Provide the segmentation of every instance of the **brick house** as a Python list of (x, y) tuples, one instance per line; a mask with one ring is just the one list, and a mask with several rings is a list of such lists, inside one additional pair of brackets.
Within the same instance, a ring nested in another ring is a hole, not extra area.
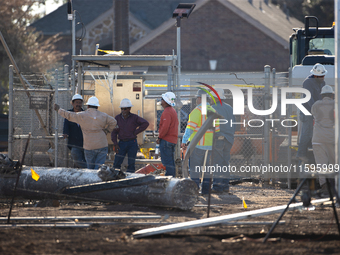
[[(262, 71), (264, 65), (268, 64), (280, 71), (287, 71), (289, 64), (289, 37), (294, 27), (303, 27), (302, 23), (293, 18), (289, 17), (277, 7), (271, 4), (266, 0), (199, 0), (195, 1), (184, 1), (197, 4), (189, 19), (184, 18), (181, 23), (181, 53), (182, 71), (210, 71), (209, 60), (217, 60), (216, 71)], [(172, 19), (172, 12), (181, 1), (175, 0), (129, 0), (130, 54), (135, 55), (171, 55), (173, 48), (176, 53), (176, 34), (175, 19)], [(77, 55), (82, 49), (82, 54), (94, 54), (96, 44), (99, 43), (101, 49), (112, 49), (112, 37), (113, 17), (112, 0), (102, 0), (98, 1), (88, 0), (73, 0), (74, 7), (80, 14), (82, 21), (86, 27), (86, 34), (82, 41), (77, 43)], [(59, 50), (71, 51), (71, 24), (66, 18), (66, 4), (54, 12), (35, 22), (31, 26), (42, 32), (46, 37), (56, 33), (61, 33), (63, 39), (58, 46)], [(82, 33), (81, 26), (77, 25), (77, 37)], [(70, 55), (64, 61), (69, 63)]]

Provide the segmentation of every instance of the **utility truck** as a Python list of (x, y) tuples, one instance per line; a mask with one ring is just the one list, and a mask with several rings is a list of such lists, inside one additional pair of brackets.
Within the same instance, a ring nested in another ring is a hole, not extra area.
[(334, 87), (334, 79), (335, 75), (334, 70), (335, 50), (334, 31), (334, 25), (331, 27), (319, 27), (319, 22), (316, 16), (305, 16), (305, 28), (293, 28), (294, 32), (290, 38), (290, 55), (291, 81), (291, 86), (301, 86), (305, 78), (309, 75), (313, 65), (317, 63), (323, 64), (328, 72), (325, 78), (325, 83)]

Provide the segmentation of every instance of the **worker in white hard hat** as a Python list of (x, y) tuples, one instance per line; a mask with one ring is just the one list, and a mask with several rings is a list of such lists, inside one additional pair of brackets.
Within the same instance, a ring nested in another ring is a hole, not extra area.
[[(115, 147), (115, 152), (116, 152), (114, 160), (114, 168), (121, 169), (121, 166), (126, 155), (127, 155), (128, 159), (128, 163), (127, 172), (135, 172), (135, 161), (137, 154), (138, 150), (137, 135), (145, 130), (149, 126), (149, 122), (143, 118), (135, 114), (131, 113), (131, 107), (133, 107), (132, 102), (127, 98), (123, 98), (120, 104), (121, 113), (114, 117), (117, 121), (117, 127), (112, 131), (111, 135), (111, 139)], [(117, 136), (119, 141), (117, 141)]]
[(110, 134), (116, 126), (117, 122), (114, 117), (110, 116), (109, 115), (98, 110), (99, 105), (99, 101), (94, 95), (88, 99), (87, 103), (88, 109), (82, 112), (70, 112), (60, 108), (61, 107), (57, 104), (54, 105), (54, 110), (58, 112), (58, 114), (72, 122), (78, 123), (81, 127), (83, 134), (83, 145), (87, 164), (87, 168), (92, 169), (98, 169), (100, 165), (104, 164), (105, 162), (108, 151), (108, 142), (106, 136), (109, 132)]
[[(307, 89), (311, 94), (311, 99), (307, 102), (302, 105), (310, 112), (313, 105), (316, 101), (322, 99), (320, 94), (322, 88), (325, 84), (324, 78), (327, 73), (326, 68), (322, 64), (317, 63), (313, 67), (311, 71), (310, 70), (311, 75), (306, 78), (303, 83), (303, 88)], [(308, 155), (308, 149), (311, 145), (311, 141), (313, 136), (313, 116), (309, 115), (305, 115), (304, 113), (300, 111), (299, 116), (301, 132), (299, 136), (299, 141), (298, 146), (297, 157), (301, 162), (308, 163), (313, 160)]]
[[(313, 136), (312, 140), (313, 148), (313, 152), (315, 159), (316, 164), (320, 166), (326, 172), (327, 168), (334, 167), (335, 161), (335, 113), (334, 115), (335, 108), (334, 93), (332, 87), (326, 84), (321, 91), (321, 95), (322, 99), (315, 102), (312, 107), (311, 111), (313, 115), (315, 122), (313, 129)], [(329, 197), (325, 178), (319, 178), (319, 182), (323, 193)]]
[[(83, 134), (80, 125), (74, 122), (73, 122), (66, 119), (64, 121), (63, 131), (63, 135), (65, 139), (68, 138), (68, 148), (70, 149), (72, 158), (74, 163), (74, 166), (78, 168), (87, 168), (87, 165), (84, 152), (83, 145)], [(75, 94), (72, 98), (72, 99), (71, 103), (73, 108), (67, 111), (74, 112), (78, 112), (85, 111), (82, 109), (83, 103), (83, 97), (79, 94)]]
[(166, 168), (166, 175), (176, 177), (176, 171), (174, 157), (175, 159), (175, 147), (177, 143), (178, 135), (178, 127), (179, 123), (176, 110), (173, 107), (177, 104), (175, 103), (176, 97), (173, 92), (167, 92), (161, 95), (161, 105), (164, 109), (164, 110), (160, 118), (159, 129), (159, 135), (156, 143), (159, 144), (160, 154), (162, 163)]
[[(216, 104), (212, 104), (212, 108), (216, 110), (219, 114), (223, 116), (223, 119), (228, 122), (224, 124), (220, 124), (220, 132), (216, 133), (215, 143), (212, 161), (213, 165), (219, 166), (221, 167), (217, 169), (229, 169), (230, 152), (234, 142), (234, 138), (235, 128), (231, 123), (235, 122), (235, 118), (233, 114), (233, 108), (228, 104), (222, 101), (222, 100), (226, 99), (223, 88), (214, 88), (217, 93), (216, 95), (214, 91), (211, 91), (211, 93), (214, 97), (216, 101)], [(212, 192), (217, 193), (225, 192), (229, 192), (229, 182), (230, 172), (216, 171), (213, 176), (213, 183)], [(220, 97), (221, 101), (220, 103), (218, 96)]]

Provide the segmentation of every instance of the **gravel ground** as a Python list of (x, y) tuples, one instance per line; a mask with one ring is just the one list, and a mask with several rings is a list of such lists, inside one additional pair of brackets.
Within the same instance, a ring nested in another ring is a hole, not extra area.
[[(262, 224), (266, 222), (272, 222), (278, 218), (279, 214), (273, 214), (249, 219), (239, 220), (243, 222), (263, 222), (257, 225), (239, 224), (221, 224), (178, 231), (137, 239), (132, 238), (132, 233), (142, 229), (207, 218), (207, 210), (208, 196), (200, 196), (196, 205), (191, 211), (182, 211), (178, 209), (150, 207), (127, 204), (119, 204), (95, 202), (71, 201), (61, 201), (58, 207), (49, 206), (38, 207), (36, 201), (23, 201), (17, 200), (13, 208), (12, 217), (65, 216), (123, 216), (160, 215), (161, 219), (138, 220), (134, 219), (118, 220), (92, 220), (36, 221), (11, 222), (28, 224), (37, 223), (53, 223), (56, 227), (4, 227), (9, 209), (9, 200), (1, 200), (0, 207), (0, 215), (3, 220), (0, 226), (0, 253), (5, 254), (149, 254), (266, 254), (340, 254), (340, 246), (338, 229), (333, 216), (333, 211), (329, 204), (316, 206), (314, 210), (296, 210), (287, 212), (283, 218), (284, 224), (277, 226), (267, 243), (262, 243), (263, 238), (270, 228), (272, 224)], [(231, 187), (229, 193), (211, 194), (211, 202), (210, 217), (220, 216), (287, 204), (294, 191), (273, 186), (264, 187), (260, 184), (243, 183)], [(73, 226), (61, 228), (56, 223), (72, 223)], [(88, 227), (74, 227), (82, 223), (89, 223)], [(243, 197), (248, 208), (244, 209), (242, 201)]]

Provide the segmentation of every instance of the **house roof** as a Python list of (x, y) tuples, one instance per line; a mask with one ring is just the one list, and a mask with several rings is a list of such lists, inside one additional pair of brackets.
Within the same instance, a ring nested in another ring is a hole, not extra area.
[[(265, 4), (263, 0), (216, 0), (255, 27), (279, 43), (285, 48), (288, 48), (289, 44), (289, 38), (293, 31), (292, 29), (295, 28), (303, 27), (303, 23), (292, 17), (287, 17), (285, 13), (276, 6), (269, 4)], [(139, 49), (175, 24), (175, 20), (171, 18), (155, 29), (147, 36), (136, 42), (130, 46), (130, 52), (133, 53)], [(193, 12), (197, 11), (200, 8), (204, 7), (205, 4), (212, 0), (198, 0), (193, 2), (195, 2), (196, 6)]]
[[(174, 10), (181, 1), (179, 0), (129, 0), (129, 5), (130, 13), (139, 21), (150, 29), (153, 30), (159, 26), (169, 18), (171, 18)], [(37, 31), (40, 31), (44, 34), (51, 35), (58, 33), (67, 34), (71, 34), (71, 22), (67, 20), (67, 4), (64, 4), (56, 10), (31, 24), (31, 27), (35, 27)], [(77, 23), (81, 17), (82, 22), (87, 25), (112, 8), (113, 0), (73, 0), (73, 9), (77, 11)], [(196, 1), (193, 0), (188, 0), (192, 3)], [(75, 29), (79, 30), (81, 27), (79, 26)]]
[(183, 1), (179, 0), (129, 0), (130, 4), (129, 8), (131, 13), (139, 20), (152, 29), (156, 29), (158, 27), (164, 22), (171, 18), (174, 10), (175, 10), (179, 3), (183, 2), (188, 3), (194, 3), (196, 0), (187, 0)]
[(265, 4), (265, 1), (261, 0), (218, 0), (218, 1), (248, 22), (285, 47), (288, 47), (289, 37), (293, 32), (292, 28), (297, 28), (302, 27), (305, 25), (296, 19), (288, 16), (277, 6), (270, 4)]
[[(65, 34), (71, 34), (72, 28), (71, 22), (67, 18), (67, 4), (64, 4), (54, 11), (40, 19), (31, 24), (30, 26), (36, 28), (36, 30), (41, 32), (46, 35), (53, 35), (58, 33)], [(76, 10), (76, 22), (81, 21), (86, 25), (106, 11), (112, 7), (113, 0), (73, 0), (73, 10)], [(76, 29), (80, 29), (82, 27), (78, 26)]]
[[(261, 31), (279, 43), (286, 48), (288, 47), (288, 41), (294, 27), (302, 27), (304, 24), (292, 17), (287, 17), (284, 12), (274, 5), (269, 4), (265, 4), (266, 0), (216, 0)], [(153, 31), (150, 34), (131, 45), (130, 52), (135, 51), (175, 24), (175, 20), (171, 18), (174, 10), (182, 0), (129, 0), (130, 14)], [(54, 11), (30, 25), (46, 35), (52, 35), (58, 33), (67, 34), (71, 34), (71, 22), (67, 20), (67, 4), (65, 4)], [(73, 0), (73, 9), (77, 11), (77, 23), (79, 18), (86, 26), (93, 22), (101, 15), (108, 12), (112, 7), (113, 0)], [(194, 12), (212, 0), (186, 0), (187, 3), (197, 3)], [(81, 29), (81, 26), (77, 26), (77, 30)]]

